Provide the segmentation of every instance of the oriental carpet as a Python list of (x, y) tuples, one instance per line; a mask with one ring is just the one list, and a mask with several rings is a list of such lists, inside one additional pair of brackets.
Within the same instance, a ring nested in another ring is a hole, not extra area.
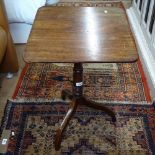
[[(72, 90), (72, 64), (37, 63), (26, 65), (22, 72), (15, 91), (13, 97), (14, 100), (8, 102), (5, 109), (3, 120), (0, 131), (10, 130), (16, 134), (11, 136), (10, 137), (7, 152), (8, 155), (74, 155), (154, 155), (155, 151), (155, 112), (153, 106), (147, 103), (151, 103), (150, 95), (140, 61), (134, 63), (116, 63), (100, 64), (102, 63), (88, 64), (84, 64), (84, 95), (88, 98), (104, 104), (115, 112), (117, 120), (115, 124), (112, 122), (110, 117), (101, 111), (91, 109), (84, 106), (79, 106), (74, 116), (71, 120), (68, 127), (64, 133), (60, 151), (56, 152), (54, 149), (53, 144), (56, 130), (62, 121), (68, 109), (68, 102), (61, 101), (61, 89), (68, 89)], [(97, 3), (88, 1), (90, 2), (64, 2), (56, 4), (59, 6), (90, 6), (123, 7), (118, 3), (109, 2), (105, 3), (101, 2)]]
[[(144, 104), (151, 102), (149, 91), (142, 68), (139, 60), (138, 63), (107, 63), (109, 64), (104, 63), (84, 64), (84, 95), (88, 98), (97, 102), (108, 103), (118, 103), (129, 104), (127, 103)], [(68, 89), (72, 90), (72, 72), (73, 64), (68, 64), (36, 63), (32, 64), (26, 65), (22, 73), (13, 96), (13, 99), (16, 99), (24, 101), (61, 101), (61, 89)], [(89, 1), (60, 2), (55, 5), (61, 7), (65, 6), (80, 7), (86, 6), (91, 7), (119, 7), (124, 9), (123, 3), (119, 2), (107, 1), (108, 2), (102, 1), (97, 1), (87, 0)]]
[[(152, 100), (150, 100), (149, 90), (147, 86), (145, 78), (140, 62), (136, 63), (107, 63), (84, 64), (84, 95), (88, 98), (95, 101), (105, 103), (130, 103), (143, 104), (148, 103)], [(57, 101), (61, 100), (61, 93), (62, 89), (67, 89), (72, 90), (72, 72), (73, 64), (65, 64), (61, 63), (57, 64), (47, 63), (33, 63), (35, 64), (30, 64), (25, 67), (22, 73), (13, 96), (13, 99), (25, 101)]]
[(152, 105), (120, 104), (106, 104), (107, 107), (113, 110), (116, 114), (116, 118), (117, 120), (115, 124), (111, 121), (111, 118), (101, 111), (88, 108), (84, 106), (79, 106), (74, 116), (69, 123), (69, 124), (63, 135), (63, 138), (60, 151), (55, 151), (53, 143), (54, 142), (55, 132), (57, 128), (60, 124), (68, 109), (68, 104), (64, 102), (21, 102), (9, 101), (6, 107), (2, 127), (1, 125), (1, 130), (11, 130), (15, 134), (10, 137), (7, 151), (8, 155), (54, 155), (153, 155), (155, 152), (155, 111)]

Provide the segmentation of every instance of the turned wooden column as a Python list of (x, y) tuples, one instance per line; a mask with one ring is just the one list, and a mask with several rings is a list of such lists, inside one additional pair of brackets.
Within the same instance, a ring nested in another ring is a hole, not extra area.
[(76, 97), (81, 97), (83, 94), (83, 68), (82, 63), (74, 63), (73, 74), (73, 93), (75, 96)]

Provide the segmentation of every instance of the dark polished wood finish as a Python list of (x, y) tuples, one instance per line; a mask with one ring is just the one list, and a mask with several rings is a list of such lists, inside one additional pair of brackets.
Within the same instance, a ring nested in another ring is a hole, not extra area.
[(110, 116), (111, 116), (113, 121), (117, 121), (116, 120), (114, 112), (107, 108), (101, 104), (93, 102), (87, 99), (83, 95), (83, 70), (82, 63), (87, 62), (133, 62), (137, 60), (138, 56), (135, 44), (126, 16), (124, 9), (118, 8), (86, 7), (43, 7), (38, 11), (28, 42), (24, 56), (25, 61), (30, 62), (70, 62), (74, 63), (73, 74), (73, 92), (69, 92), (68, 90), (62, 90), (62, 98), (64, 99), (67, 97), (72, 99), (69, 109), (63, 121), (58, 129), (56, 133), (55, 142), (55, 149), (59, 150), (61, 145), (62, 135), (69, 121), (73, 115), (76, 110), (77, 106), (81, 104), (100, 110), (102, 110)]
[(24, 57), (27, 62), (128, 62), (135, 61), (138, 57), (135, 44), (128, 22), (126, 18), (125, 10), (120, 8), (100, 7), (41, 7), (38, 12), (34, 23), (32, 29), (26, 48), (26, 52), (24, 53)]
[(60, 148), (62, 137), (63, 132), (65, 129), (69, 121), (76, 110), (77, 106), (81, 104), (93, 108), (104, 111), (107, 114), (112, 117), (112, 121), (115, 122), (116, 120), (115, 113), (109, 109), (107, 108), (103, 105), (99, 103), (94, 102), (87, 99), (83, 96), (83, 70), (82, 63), (74, 63), (73, 74), (73, 94), (67, 90), (62, 91), (62, 98), (65, 99), (67, 97), (71, 99), (72, 99), (72, 103), (71, 101), (69, 109), (63, 121), (60, 126), (56, 132), (55, 143), (55, 150), (59, 150)]
[(62, 99), (66, 99), (66, 97), (72, 99), (72, 103), (71, 101), (69, 109), (63, 121), (60, 126), (56, 132), (55, 143), (55, 150), (59, 150), (61, 145), (62, 136), (63, 132), (68, 124), (69, 121), (76, 110), (77, 106), (81, 104), (81, 105), (85, 105), (89, 107), (104, 111), (107, 114), (112, 117), (112, 121), (115, 122), (116, 120), (115, 113), (111, 110), (104, 106), (103, 104), (92, 101), (91, 101), (87, 99), (83, 96), (83, 70), (82, 63), (74, 63), (73, 74), (73, 93), (72, 93), (67, 90), (63, 90), (62, 93)]

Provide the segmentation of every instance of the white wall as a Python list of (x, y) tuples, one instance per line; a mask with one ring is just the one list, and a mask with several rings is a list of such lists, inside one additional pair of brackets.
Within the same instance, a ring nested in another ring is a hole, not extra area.
[(128, 17), (131, 27), (132, 30), (135, 38), (139, 54), (143, 67), (147, 80), (149, 88), (150, 88), (150, 93), (152, 97), (152, 98), (155, 102), (155, 52), (154, 50), (150, 50), (147, 43), (143, 33), (140, 26), (139, 22), (137, 21), (137, 17), (133, 8), (132, 6), (131, 8), (127, 9), (127, 13)]

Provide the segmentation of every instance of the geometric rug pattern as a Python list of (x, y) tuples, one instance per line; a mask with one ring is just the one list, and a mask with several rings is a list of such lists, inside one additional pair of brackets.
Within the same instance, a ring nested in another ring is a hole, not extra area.
[(60, 151), (55, 151), (53, 143), (55, 135), (55, 131), (62, 121), (68, 109), (68, 103), (62, 102), (17, 102), (9, 101), (6, 107), (3, 122), (1, 129), (5, 129), (13, 131), (15, 134), (15, 136), (10, 137), (8, 148), (8, 154), (33, 155), (133, 155), (131, 154), (140, 155), (151, 155), (155, 153), (155, 111), (152, 105), (118, 104), (107, 104), (106, 106), (111, 109), (116, 113), (116, 123), (112, 122), (110, 117), (101, 111), (88, 108), (80, 105), (77, 110), (74, 116), (69, 123), (69, 124), (63, 135), (63, 138)]
[[(95, 101), (104, 103), (108, 102), (109, 103), (113, 102), (120, 103), (141, 103), (139, 104), (150, 102), (150, 97), (146, 82), (139, 63), (97, 63), (91, 64), (93, 63), (83, 64), (84, 70), (84, 95), (88, 98)], [(56, 101), (60, 100), (61, 96), (61, 91), (64, 89), (68, 89), (72, 91), (72, 72), (73, 64), (67, 64), (37, 63), (33, 63), (35, 64), (30, 64), (26, 66), (20, 78), (15, 92), (13, 98), (16, 99), (26, 101)]]
[[(37, 63), (27, 64), (22, 72), (13, 97), (16, 100), (8, 101), (5, 110), (3, 120), (1, 126), (0, 131), (9, 130), (15, 134), (10, 136), (6, 155), (90, 155), (155, 155), (155, 111), (153, 105), (148, 104), (151, 100), (143, 71), (139, 61), (135, 63), (94, 63), (84, 64), (84, 96), (92, 100), (105, 104), (107, 107), (115, 112), (117, 121), (113, 123), (110, 117), (100, 110), (96, 110), (80, 105), (77, 109), (74, 115), (66, 129), (63, 135), (60, 151), (55, 151), (54, 146), (54, 141), (56, 130), (62, 121), (68, 110), (69, 104), (61, 100), (61, 91), (64, 89), (72, 90), (72, 72), (73, 64), (61, 63)], [(55, 4), (58, 6), (73, 6), (77, 7), (81, 6), (98, 7), (123, 7), (121, 3), (103, 2), (88, 1), (86, 2), (67, 2)]]
[[(88, 63), (84, 63), (83, 68), (84, 66), (84, 95), (88, 98), (97, 102), (107, 103), (122, 103), (126, 104), (131, 103), (141, 104), (150, 102), (151, 101), (144, 74), (139, 60), (138, 62), (134, 63)], [(68, 64), (64, 63), (60, 64), (44, 63), (37, 63), (31, 64), (26, 66), (23, 71), (18, 83), (17, 87), (13, 96), (14, 99), (25, 101), (60, 101), (62, 89), (68, 89), (72, 90), (72, 72), (73, 64)], [(115, 7), (122, 8), (125, 13), (125, 9), (122, 2), (106, 1), (102, 0), (98, 1), (87, 0), (89, 1), (60, 2), (54, 5), (60, 7), (104, 7), (102, 8)]]

